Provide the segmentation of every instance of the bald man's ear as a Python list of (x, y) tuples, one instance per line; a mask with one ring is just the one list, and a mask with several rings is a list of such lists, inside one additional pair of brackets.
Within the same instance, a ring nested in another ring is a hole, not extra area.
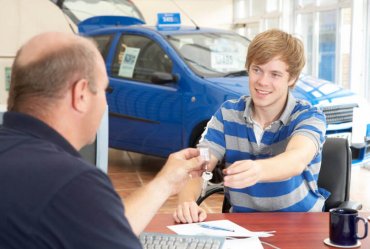
[(77, 111), (83, 113), (87, 111), (88, 107), (88, 96), (89, 98), (88, 92), (89, 90), (88, 85), (88, 81), (85, 79), (81, 79), (75, 83), (72, 88), (72, 107)]

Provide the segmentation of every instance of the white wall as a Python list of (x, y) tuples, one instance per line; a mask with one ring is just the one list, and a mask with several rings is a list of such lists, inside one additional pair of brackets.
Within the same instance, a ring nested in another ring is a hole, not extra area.
[(157, 13), (177, 12), (181, 14), (181, 20), (183, 25), (192, 25), (192, 23), (186, 15), (187, 14), (193, 19), (198, 26), (218, 28), (227, 29), (231, 29), (233, 17), (233, 0), (133, 0), (144, 16), (148, 25), (156, 25), (157, 19)]
[(0, 72), (0, 105), (6, 103), (8, 94), (6, 90), (6, 83), (10, 71), (11, 66), (17, 50), (23, 43), (33, 36), (42, 32), (49, 31), (72, 32), (70, 24), (60, 9), (49, 0), (0, 0)]

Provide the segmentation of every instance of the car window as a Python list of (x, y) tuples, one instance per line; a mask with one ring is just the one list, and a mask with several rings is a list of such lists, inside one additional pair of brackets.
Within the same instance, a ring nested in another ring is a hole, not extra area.
[(92, 38), (96, 43), (100, 52), (105, 60), (106, 60), (107, 55), (109, 51), (110, 44), (112, 39), (112, 36), (110, 35), (101, 35), (99, 36), (93, 36)]
[(219, 33), (205, 32), (201, 33), (175, 34), (167, 36), (168, 41), (174, 46), (185, 61), (196, 73), (204, 77), (218, 77), (228, 75), (235, 72), (245, 71), (245, 61), (249, 40), (243, 37), (233, 33)]
[(139, 81), (150, 82), (154, 73), (171, 73), (173, 64), (170, 58), (156, 42), (144, 36), (132, 35), (122, 35), (118, 44), (113, 64), (112, 65), (112, 76), (115, 77), (128, 78)]

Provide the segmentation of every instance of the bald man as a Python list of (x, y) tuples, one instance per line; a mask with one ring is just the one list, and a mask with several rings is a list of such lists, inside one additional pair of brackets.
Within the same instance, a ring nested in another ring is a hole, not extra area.
[(106, 107), (105, 91), (108, 82), (103, 59), (94, 44), (85, 38), (63, 33), (44, 33), (31, 39), (18, 52), (13, 64), (7, 111), (4, 116), (4, 123), (0, 130), (0, 248), (40, 249), (45, 248), (107, 249), (120, 248), (141, 248), (137, 236), (145, 227), (158, 209), (169, 196), (177, 193), (186, 183), (190, 176), (199, 176), (203, 163), (197, 158), (199, 154), (196, 149), (188, 149), (172, 154), (156, 178), (125, 200), (125, 209), (107, 176), (80, 157), (78, 150), (95, 139), (97, 129)]

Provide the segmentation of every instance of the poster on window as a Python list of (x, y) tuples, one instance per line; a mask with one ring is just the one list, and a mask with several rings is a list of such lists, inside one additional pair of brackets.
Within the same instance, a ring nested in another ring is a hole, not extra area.
[(127, 47), (126, 47), (120, 66), (118, 75), (122, 77), (132, 78), (137, 60), (140, 50), (139, 48)]

